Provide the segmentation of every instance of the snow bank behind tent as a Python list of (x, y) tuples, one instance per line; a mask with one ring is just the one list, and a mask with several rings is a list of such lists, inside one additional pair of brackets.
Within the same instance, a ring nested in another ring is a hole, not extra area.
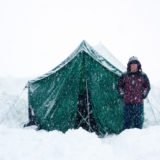
[(160, 98), (159, 100), (160, 94), (160, 88), (157, 87), (153, 85), (151, 85), (151, 90), (149, 94), (147, 99), (145, 99), (144, 104), (144, 110), (145, 116), (144, 114), (145, 118), (144, 127), (150, 126), (153, 125), (160, 125)]
[(4, 78), (0, 78), (0, 124), (2, 124), (9, 127), (22, 127), (25, 122), (27, 122), (28, 118), (28, 109), (27, 94), (27, 90), (23, 91), (24, 88), (27, 83), (28, 79), (26, 78), (21, 78), (21, 79), (10, 77), (6, 77)]

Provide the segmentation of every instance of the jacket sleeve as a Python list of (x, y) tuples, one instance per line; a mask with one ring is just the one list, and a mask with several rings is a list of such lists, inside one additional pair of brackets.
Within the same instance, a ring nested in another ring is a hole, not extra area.
[(150, 90), (150, 83), (148, 78), (146, 74), (144, 74), (144, 83), (143, 88), (144, 86), (143, 90), (143, 94), (142, 92), (143, 96), (144, 100), (147, 96)]
[(124, 96), (124, 75), (122, 74), (119, 79), (118, 84), (118, 88), (117, 86), (119, 94), (122, 99)]

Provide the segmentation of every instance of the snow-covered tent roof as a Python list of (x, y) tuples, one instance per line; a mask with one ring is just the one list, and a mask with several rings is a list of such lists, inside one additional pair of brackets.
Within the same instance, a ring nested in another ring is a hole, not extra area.
[[(90, 55), (91, 57), (102, 65), (109, 70), (119, 75), (121, 74), (121, 72), (125, 70), (125, 67), (113, 56), (111, 54), (104, 46), (94, 47), (94, 48), (89, 45), (84, 39), (81, 43), (69, 57), (62, 62), (62, 63), (52, 70), (41, 76), (33, 80), (29, 81), (29, 83), (34, 83), (36, 81), (40, 80), (49, 76), (52, 74), (53, 74), (62, 68), (78, 55), (79, 53), (84, 51), (86, 53)], [(95, 50), (96, 49), (98, 50)]]
[(123, 72), (127, 71), (126, 70), (126, 68), (112, 53), (101, 43), (97, 44), (99, 45), (94, 46), (94, 49), (99, 52), (101, 56), (102, 56), (107, 60), (113, 65), (119, 69)]

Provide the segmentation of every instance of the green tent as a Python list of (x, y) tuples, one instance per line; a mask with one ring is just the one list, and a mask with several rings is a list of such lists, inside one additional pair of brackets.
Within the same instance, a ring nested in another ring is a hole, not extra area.
[(40, 128), (50, 131), (53, 130), (57, 130), (65, 132), (69, 129), (76, 129), (80, 127), (85, 129), (90, 132), (95, 132), (98, 134), (103, 135), (107, 133), (118, 133), (122, 131), (123, 119), (123, 100), (119, 96), (117, 90), (117, 85), (118, 81), (121, 71), (113, 65), (103, 57), (86, 42), (83, 40), (79, 47), (63, 62), (51, 71), (36, 79), (28, 82), (28, 95), (30, 112), (35, 118), (37, 124), (39, 124)]

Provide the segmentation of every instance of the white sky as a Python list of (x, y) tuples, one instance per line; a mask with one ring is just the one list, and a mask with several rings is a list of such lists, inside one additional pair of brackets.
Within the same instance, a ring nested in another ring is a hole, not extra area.
[(63, 61), (84, 39), (93, 46), (100, 42), (104, 44), (116, 58), (118, 58), (125, 66), (129, 58), (134, 55), (138, 57), (142, 64), (143, 70), (147, 74), (151, 81), (153, 83), (160, 80), (159, 68), (160, 68), (160, 20), (160, 0), (13, 0), (1, 0), (0, 3), (0, 76), (5, 76), (10, 75), (18, 77), (34, 76), (38, 76), (50, 70)]

